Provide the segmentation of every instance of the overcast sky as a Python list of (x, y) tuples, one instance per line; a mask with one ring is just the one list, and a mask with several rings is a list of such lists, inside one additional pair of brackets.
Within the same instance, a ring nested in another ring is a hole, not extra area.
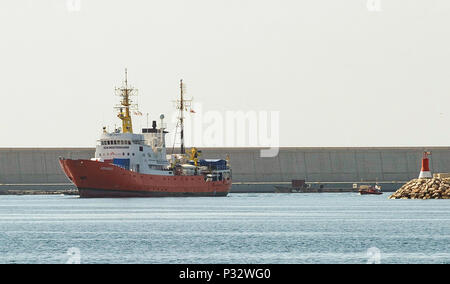
[[(180, 77), (188, 84), (188, 95), (201, 105), (202, 111), (280, 111), (280, 146), (449, 146), (450, 139), (450, 0), (378, 0), (327, 0), (166, 0), (162, 1), (60, 0), (1, 0), (0, 5), (0, 93), (2, 114), (0, 147), (17, 146), (66, 146), (89, 147), (94, 145), (103, 125), (121, 125), (112, 107), (117, 103), (113, 87), (120, 85), (125, 67), (129, 69), (129, 80), (140, 92), (139, 101), (141, 113), (150, 113), (150, 120), (158, 118), (162, 112), (171, 117)], [(134, 120), (135, 130), (145, 125), (145, 115)], [(173, 131), (175, 125), (169, 121), (169, 131)]]

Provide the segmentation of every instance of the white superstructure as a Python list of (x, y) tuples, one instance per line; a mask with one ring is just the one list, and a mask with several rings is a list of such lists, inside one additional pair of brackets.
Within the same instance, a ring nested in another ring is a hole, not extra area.
[(153, 121), (153, 128), (146, 128), (142, 129), (143, 134), (123, 133), (120, 130), (110, 133), (104, 130), (96, 147), (95, 160), (104, 161), (109, 161), (117, 165), (122, 166), (134, 172), (146, 174), (169, 175), (173, 175), (173, 171), (169, 170), (170, 164), (166, 157), (165, 136), (167, 132), (162, 128), (156, 129), (156, 121)]

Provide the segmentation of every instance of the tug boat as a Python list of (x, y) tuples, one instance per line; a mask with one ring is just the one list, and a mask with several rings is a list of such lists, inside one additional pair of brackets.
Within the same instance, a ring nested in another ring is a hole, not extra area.
[(187, 154), (184, 146), (183, 113), (190, 105), (189, 100), (185, 100), (183, 92), (184, 88), (182, 79), (180, 83), (181, 94), (176, 106), (179, 111), (179, 123), (181, 130), (181, 148), (180, 154), (167, 155), (165, 137), (168, 132), (165, 130), (164, 115), (160, 115), (160, 124), (158, 129), (156, 121), (152, 122), (152, 128), (144, 128), (140, 134), (133, 133), (131, 111), (137, 109), (137, 105), (132, 103), (131, 97), (137, 95), (137, 90), (128, 85), (127, 70), (125, 70), (125, 79), (121, 88), (116, 88), (116, 93), (122, 98), (118, 107), (118, 116), (122, 122), (122, 126), (109, 133), (105, 126), (96, 147), (95, 156), (91, 159), (68, 159), (61, 157), (59, 162), (62, 169), (70, 181), (77, 187), (81, 198), (124, 197), (158, 197), (181, 196), (227, 196), (232, 184), (232, 174), (228, 160), (220, 159), (199, 159), (201, 152), (194, 147)]
[(362, 195), (367, 195), (371, 194), (378, 195), (384, 194), (381, 191), (381, 190), (380, 186), (376, 185), (375, 186), (361, 185), (359, 188), (359, 194)]

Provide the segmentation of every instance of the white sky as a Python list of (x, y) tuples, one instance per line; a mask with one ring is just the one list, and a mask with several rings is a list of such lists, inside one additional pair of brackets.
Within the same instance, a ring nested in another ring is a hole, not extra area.
[[(450, 137), (450, 0), (379, 0), (381, 11), (369, 11), (366, 0), (180, 0), (141, 1), (81, 0), (81, 11), (68, 11), (67, 0), (1, 0), (0, 5), (0, 94), (2, 114), (0, 147), (17, 146), (68, 146), (93, 147), (103, 125), (121, 125), (112, 108), (117, 101), (113, 91), (123, 78), (123, 69), (128, 66), (130, 82), (139, 89), (140, 110), (156, 120), (161, 112), (171, 117), (180, 77), (188, 84), (188, 94), (202, 105), (203, 112), (232, 110), (253, 111), (271, 110), (280, 112), (280, 146), (448, 146)], [(145, 116), (135, 120), (135, 130), (145, 125)], [(173, 131), (174, 125), (169, 121), (169, 131)]]

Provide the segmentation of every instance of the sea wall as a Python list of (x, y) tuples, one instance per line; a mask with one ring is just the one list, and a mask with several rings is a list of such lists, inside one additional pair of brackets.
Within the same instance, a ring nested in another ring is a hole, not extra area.
[[(229, 155), (233, 171), (233, 181), (239, 183), (244, 182), (288, 182), (293, 179), (305, 179), (309, 182), (349, 182), (372, 181), (386, 182), (397, 181), (407, 181), (417, 177), (420, 170), (423, 147), (400, 147), (360, 148), (328, 148), (282, 147), (277, 156), (272, 158), (265, 158), (261, 157), (259, 148), (203, 148), (203, 157), (210, 157), (225, 158)], [(67, 179), (59, 167), (58, 157), (88, 159), (94, 155), (94, 148), (0, 148), (0, 184), (41, 184), (68, 183)], [(450, 147), (428, 147), (427, 150), (432, 151), (430, 164), (432, 172), (450, 172)]]

